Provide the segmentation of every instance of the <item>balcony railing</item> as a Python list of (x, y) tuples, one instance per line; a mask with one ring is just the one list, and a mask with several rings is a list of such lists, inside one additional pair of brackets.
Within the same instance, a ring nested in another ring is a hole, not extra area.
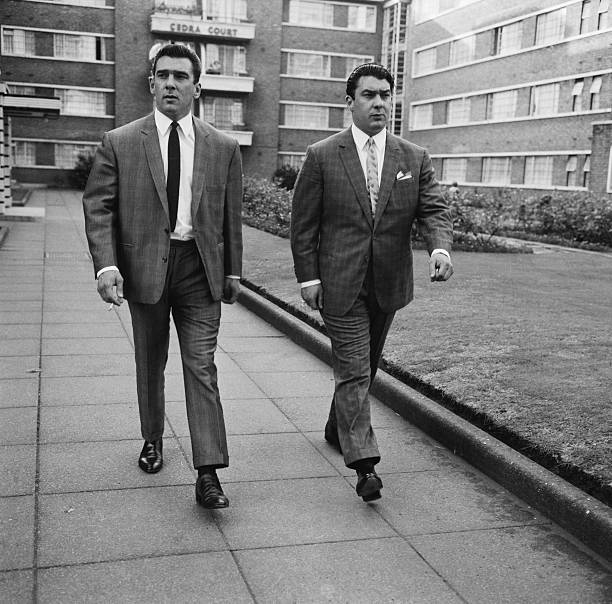
[(229, 92), (252, 93), (254, 88), (254, 78), (245, 76), (239, 76), (219, 74), (203, 73), (200, 79), (200, 83), (204, 91), (218, 91)]

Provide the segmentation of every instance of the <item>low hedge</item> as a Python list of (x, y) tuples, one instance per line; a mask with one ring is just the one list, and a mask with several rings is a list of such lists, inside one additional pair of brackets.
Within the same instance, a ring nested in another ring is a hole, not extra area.
[[(484, 193), (461, 191), (454, 187), (443, 187), (443, 193), (449, 202), (454, 218), (454, 249), (467, 251), (508, 252), (530, 252), (531, 248), (515, 244), (510, 245), (500, 237), (511, 237), (592, 249), (612, 249), (612, 199), (585, 192), (537, 196), (525, 194), (521, 191), (506, 189), (488, 191)], [(244, 181), (243, 216), (246, 224), (285, 238), (289, 237), (292, 191), (280, 187), (269, 180), (261, 178), (246, 177)], [(422, 240), (416, 229), (413, 237), (416, 246), (422, 245)]]

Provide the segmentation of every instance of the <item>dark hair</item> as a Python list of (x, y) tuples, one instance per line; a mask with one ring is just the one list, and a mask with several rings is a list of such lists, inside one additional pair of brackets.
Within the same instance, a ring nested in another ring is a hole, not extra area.
[(193, 68), (194, 81), (197, 85), (200, 79), (202, 68), (200, 60), (196, 54), (188, 47), (182, 44), (167, 44), (158, 51), (153, 61), (151, 72), (154, 77), (155, 73), (156, 67), (158, 61), (161, 57), (166, 56), (173, 58), (186, 58), (190, 60)]
[(385, 79), (390, 85), (392, 94), (394, 89), (394, 79), (391, 73), (382, 65), (374, 63), (365, 63), (356, 67), (348, 77), (346, 87), (346, 94), (354, 99), (355, 91), (356, 90), (359, 78), (366, 76), (372, 76), (378, 79)]

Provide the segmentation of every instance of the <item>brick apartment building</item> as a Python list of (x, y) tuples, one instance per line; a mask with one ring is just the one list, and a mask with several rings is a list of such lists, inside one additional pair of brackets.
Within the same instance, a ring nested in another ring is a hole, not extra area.
[(430, 149), (438, 175), (442, 181), (485, 186), (504, 185), (519, 188), (586, 190), (612, 193), (610, 149), (612, 144), (612, 28), (608, 0), (523, 0), (519, 2), (500, 2), (496, 0), (415, 0), (409, 39), (412, 69), (407, 102), (409, 106), (409, 139)]
[(105, 131), (148, 113), (153, 105), (147, 82), (151, 58), (160, 44), (171, 41), (190, 45), (203, 60), (202, 95), (193, 112), (236, 138), (241, 145), (246, 175), (270, 176), (283, 163), (299, 166), (307, 145), (345, 127), (351, 121), (344, 104), (344, 80), (356, 64), (374, 59), (389, 65), (398, 82), (389, 129), (430, 149), (441, 181), (485, 186), (502, 184), (524, 188), (611, 191), (610, 147), (611, 141), (612, 39), (607, 0), (498, 2), (494, 0), (146, 0), (3, 0), (0, 10), (2, 72), (13, 94), (59, 97), (61, 105), (60, 117), (45, 121), (12, 117), (13, 177), (20, 181), (63, 185), (79, 151), (92, 151)]

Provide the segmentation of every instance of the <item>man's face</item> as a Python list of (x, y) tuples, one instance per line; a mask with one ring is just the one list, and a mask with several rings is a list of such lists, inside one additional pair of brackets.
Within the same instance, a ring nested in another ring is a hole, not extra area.
[(169, 118), (176, 121), (188, 114), (191, 109), (193, 100), (200, 96), (201, 89), (200, 84), (193, 81), (193, 67), (191, 61), (187, 58), (175, 58), (163, 55), (157, 62), (155, 74), (149, 78), (150, 90), (154, 96), (157, 109)]
[(391, 88), (389, 82), (385, 79), (379, 79), (373, 76), (363, 76), (358, 79), (354, 99), (347, 94), (346, 100), (347, 105), (352, 113), (353, 124), (370, 136), (373, 136), (385, 128), (390, 115), (391, 105)]

